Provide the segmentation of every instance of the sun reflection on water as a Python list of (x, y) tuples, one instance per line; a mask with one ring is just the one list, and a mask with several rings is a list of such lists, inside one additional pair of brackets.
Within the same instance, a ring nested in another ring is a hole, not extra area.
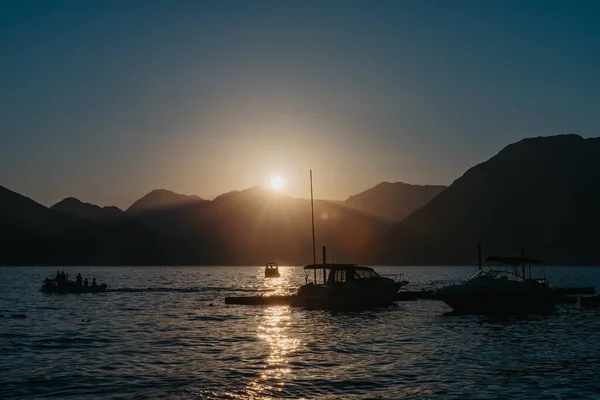
[(279, 307), (267, 307), (263, 309), (264, 314), (261, 322), (257, 328), (257, 337), (269, 344), (269, 352), (264, 369), (259, 378), (250, 382), (247, 388), (247, 393), (253, 396), (260, 396), (265, 394), (265, 392), (281, 392), (284, 385), (283, 380), (285, 375), (290, 373), (291, 369), (288, 365), (290, 355), (296, 351), (300, 344), (299, 339), (291, 336), (289, 326), (291, 322), (290, 308), (286, 306)]

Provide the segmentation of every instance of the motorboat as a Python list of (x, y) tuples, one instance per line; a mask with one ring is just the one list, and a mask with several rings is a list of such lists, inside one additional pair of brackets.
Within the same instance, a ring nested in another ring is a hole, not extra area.
[(327, 263), (326, 246), (323, 246), (323, 261), (320, 265), (316, 263), (316, 255), (312, 174), (312, 169), (310, 175), (311, 203), (312, 233), (313, 263), (304, 267), (306, 283), (300, 287), (293, 298), (292, 305), (310, 308), (335, 309), (359, 308), (376, 306), (393, 303), (400, 288), (409, 282), (403, 281), (396, 281), (390, 278), (380, 276), (371, 267), (361, 266), (354, 264), (343, 264)]
[(64, 281), (52, 279), (46, 279), (40, 291), (47, 293), (55, 293), (68, 294), (72, 293), (76, 294), (83, 293), (97, 293), (106, 292), (107, 288), (107, 284), (95, 285), (90, 285), (86, 286), (82, 285), (78, 285), (75, 281)]
[(324, 264), (312, 264), (304, 267), (306, 283), (298, 289), (293, 305), (309, 308), (340, 309), (349, 309), (369, 307), (394, 303), (398, 290), (409, 282), (402, 280), (398, 281), (381, 276), (370, 267), (351, 264)]
[(532, 272), (532, 265), (541, 266), (542, 262), (533, 258), (496, 256), (485, 259), (489, 266), (485, 269), (481, 267), (475, 275), (463, 283), (444, 286), (434, 292), (435, 297), (443, 301), (457, 313), (474, 314), (509, 313), (546, 313), (554, 311), (557, 301), (557, 297), (555, 293), (550, 287), (545, 277), (533, 277)]
[(281, 276), (280, 274), (278, 265), (275, 263), (267, 263), (265, 266), (265, 278), (277, 278)]

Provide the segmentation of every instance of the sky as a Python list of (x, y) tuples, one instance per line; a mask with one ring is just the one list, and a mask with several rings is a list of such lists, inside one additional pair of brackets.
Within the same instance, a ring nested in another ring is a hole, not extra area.
[(107, 1), (0, 0), (0, 184), (48, 206), (70, 195), (98, 205), (115, 205), (125, 208), (151, 190), (161, 188), (211, 199), (223, 192), (267, 184), (273, 175), (286, 179), (285, 193), (297, 197), (309, 197), (308, 171), (313, 169), (315, 198), (342, 199), (387, 180), (419, 184), (450, 184), (469, 168), (493, 156), (505, 146), (526, 137), (573, 133), (592, 138), (600, 134), (600, 1), (395, 0), (391, 1), (236, 1), (132, 0)]

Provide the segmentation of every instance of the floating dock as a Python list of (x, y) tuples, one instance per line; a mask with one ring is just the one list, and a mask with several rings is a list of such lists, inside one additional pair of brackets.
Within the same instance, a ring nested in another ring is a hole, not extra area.
[[(246, 305), (278, 306), (283, 305), (293, 306), (298, 304), (297, 295), (273, 295), (271, 296), (234, 296), (225, 298), (225, 304)], [(578, 298), (574, 296), (583, 294), (587, 295), (596, 293), (594, 287), (581, 287), (579, 288), (557, 288), (553, 289), (558, 296), (558, 303), (563, 304), (576, 303)], [(424, 290), (406, 291), (399, 291), (396, 296), (395, 301), (415, 301), (419, 299), (428, 299), (437, 300), (433, 290)]]
[(293, 305), (296, 297), (295, 295), (273, 295), (271, 296), (241, 296), (225, 297), (225, 304), (250, 305)]
[[(225, 297), (225, 304), (248, 305), (288, 305), (292, 306), (298, 304), (298, 300), (296, 295), (274, 295), (270, 296), (237, 296)], [(424, 290), (420, 291), (401, 291), (397, 293), (395, 301), (411, 301), (419, 299), (433, 299), (435, 298), (432, 291), (427, 291)]]

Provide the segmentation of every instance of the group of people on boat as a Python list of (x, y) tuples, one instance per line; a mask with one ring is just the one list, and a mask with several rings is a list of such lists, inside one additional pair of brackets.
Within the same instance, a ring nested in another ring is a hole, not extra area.
[[(57, 286), (69, 284), (72, 284), (72, 282), (68, 280), (69, 274), (67, 274), (63, 271), (57, 271), (54, 279), (45, 278), (45, 285), (50, 286)], [(86, 276), (84, 280), (80, 272), (78, 274), (75, 281), (75, 285), (78, 286), (87, 288), (89, 286), (89, 282)], [(97, 287), (96, 277), (92, 280), (91, 287)]]

